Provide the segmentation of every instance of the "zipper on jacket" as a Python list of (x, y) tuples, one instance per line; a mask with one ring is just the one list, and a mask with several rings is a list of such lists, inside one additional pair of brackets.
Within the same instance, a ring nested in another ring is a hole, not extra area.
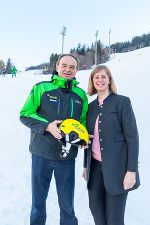
[(73, 98), (71, 98), (71, 115), (70, 115), (72, 119), (73, 115), (74, 107), (73, 101)]
[(57, 110), (59, 116), (60, 112), (60, 107), (61, 95), (59, 95), (58, 100), (58, 112)]

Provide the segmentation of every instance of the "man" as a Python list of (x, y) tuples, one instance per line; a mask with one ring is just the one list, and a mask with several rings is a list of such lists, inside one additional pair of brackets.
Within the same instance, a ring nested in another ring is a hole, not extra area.
[(60, 225), (77, 225), (78, 221), (74, 212), (74, 196), (75, 174), (75, 160), (78, 150), (76, 146), (72, 146), (68, 154), (65, 158), (61, 158), (62, 146), (59, 141), (62, 137), (58, 126), (64, 119), (71, 118), (78, 120), (84, 125), (85, 125), (87, 110), (88, 106), (87, 97), (84, 91), (77, 86), (78, 83), (75, 78), (77, 71), (78, 63), (76, 58), (70, 54), (64, 54), (60, 56), (56, 65), (57, 74), (52, 75), (51, 81), (40, 82), (34, 86), (20, 113), (20, 121), (30, 128), (31, 128), (30, 152), (32, 153), (32, 206), (30, 218), (30, 225), (44, 225), (46, 221), (46, 201), (53, 172), (55, 177), (58, 199), (60, 210)]

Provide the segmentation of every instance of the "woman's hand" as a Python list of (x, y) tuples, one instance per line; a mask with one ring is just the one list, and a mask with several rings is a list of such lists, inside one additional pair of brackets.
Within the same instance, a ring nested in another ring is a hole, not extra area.
[(92, 137), (94, 136), (89, 134), (89, 140), (88, 144), (92, 143), (91, 142), (90, 138), (91, 139), (94, 138)]
[(127, 171), (124, 178), (123, 185), (124, 189), (126, 190), (130, 189), (135, 185), (136, 181), (136, 173), (134, 172)]
[(83, 177), (86, 181), (87, 179), (87, 168), (83, 168), (82, 178)]

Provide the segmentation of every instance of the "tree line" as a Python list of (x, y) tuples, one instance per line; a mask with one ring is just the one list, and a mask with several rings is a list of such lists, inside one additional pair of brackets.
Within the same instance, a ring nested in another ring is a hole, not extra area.
[(109, 47), (111, 47), (111, 51), (115, 53), (115, 52), (117, 53), (121, 53), (135, 50), (137, 49), (146, 47), (150, 46), (150, 33), (146, 34), (141, 35), (143, 36), (136, 36), (130, 41), (122, 42), (118, 42), (115, 44), (113, 44)]
[[(90, 69), (95, 63), (95, 44), (92, 43), (91, 47), (89, 47), (84, 44), (82, 45), (79, 43), (77, 47), (75, 48), (70, 49), (70, 53), (77, 57), (79, 62), (78, 69), (81, 70)], [(37, 69), (43, 69), (43, 72), (46, 73), (50, 73), (54, 70), (55, 70), (56, 63), (60, 55), (61, 54), (53, 53), (52, 53), (50, 57), (49, 62), (45, 63), (35, 66), (28, 67), (26, 70)], [(109, 51), (108, 47), (103, 47), (102, 43), (100, 41), (97, 41), (97, 64), (103, 63), (107, 61), (109, 57), (108, 55)]]
[[(122, 42), (118, 42), (114, 44), (110, 45), (110, 50), (108, 46), (104, 47), (100, 40), (97, 41), (97, 64), (105, 63), (105, 62), (109, 60), (109, 53), (119, 53), (131, 51), (141, 48), (150, 46), (150, 33), (146, 34), (141, 35), (143, 36), (136, 36), (130, 41)], [(88, 69), (90, 69), (95, 63), (95, 55), (96, 43), (92, 43), (90, 47), (85, 44), (83, 44), (79, 43), (76, 48), (74, 48), (70, 49), (70, 53), (74, 55), (78, 58), (79, 64), (79, 70)], [(53, 73), (51, 71), (55, 70), (55, 66), (57, 61), (60, 54), (54, 53), (53, 52), (50, 56), (49, 61), (35, 66), (31, 66), (25, 69), (28, 70), (35, 70), (42, 69), (45, 74)], [(6, 67), (6, 73), (11, 73), (11, 69), (12, 65), (11, 59), (9, 58), (5, 66), (4, 60), (0, 60), (0, 75), (2, 72), (4, 67)]]
[[(109, 48), (108, 46), (104, 47), (100, 40), (97, 43), (97, 64), (105, 63), (105, 62), (109, 60), (109, 49), (111, 54), (112, 53), (121, 53), (135, 50), (141, 48), (150, 46), (150, 33), (147, 34), (143, 34), (142, 36), (136, 36), (130, 41), (122, 42), (118, 42), (114, 44), (110, 45), (110, 49)], [(74, 55), (78, 58), (79, 62), (79, 70), (88, 69), (90, 69), (95, 63), (95, 53), (96, 45), (92, 43), (91, 47), (89, 47), (85, 44), (83, 44), (83, 45), (79, 43), (77, 47), (75, 48), (70, 49), (70, 53)], [(52, 72), (55, 68), (55, 66), (59, 56), (60, 55), (56, 53), (52, 53), (50, 57), (49, 62), (32, 67), (27, 68), (27, 70), (34, 69), (43, 69), (44, 73), (52, 73)]]

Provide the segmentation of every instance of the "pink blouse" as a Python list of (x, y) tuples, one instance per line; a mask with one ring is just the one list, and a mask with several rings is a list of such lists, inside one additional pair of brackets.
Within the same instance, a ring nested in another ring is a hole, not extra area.
[(94, 130), (94, 133), (92, 147), (92, 157), (97, 160), (100, 161), (102, 161), (101, 156), (100, 145), (99, 138), (98, 123), (98, 117), (97, 117)]

